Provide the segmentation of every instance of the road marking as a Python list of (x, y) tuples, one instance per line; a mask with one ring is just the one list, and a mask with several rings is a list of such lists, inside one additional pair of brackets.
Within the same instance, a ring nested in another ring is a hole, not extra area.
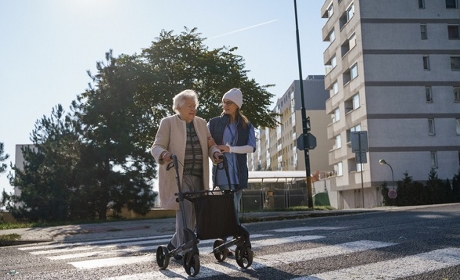
[(323, 273), (302, 277), (292, 279), (294, 280), (326, 280), (333, 279), (350, 280), (385, 279), (395, 279), (417, 275), (454, 266), (460, 265), (460, 248), (446, 248), (401, 258), (364, 265), (343, 269)]
[(293, 228), (285, 228), (272, 230), (272, 231), (279, 232), (301, 232), (305, 231), (324, 230), (332, 230), (345, 229), (348, 227), (295, 227)]
[(53, 249), (79, 246), (98, 245), (125, 242), (131, 241), (144, 240), (152, 240), (169, 238), (172, 236), (170, 235), (161, 235), (163, 236), (145, 237), (130, 238), (122, 239), (118, 239), (102, 240), (83, 242), (69, 243), (71, 242), (63, 243), (46, 245), (32, 246), (18, 248), (18, 249), (23, 251), (40, 250), (45, 250), (55, 248)]
[[(358, 252), (396, 245), (396, 243), (381, 242), (375, 241), (364, 240), (360, 241), (346, 243), (303, 250), (293, 251), (275, 254), (267, 255), (254, 259), (253, 265), (246, 270), (254, 270), (258, 269), (296, 262), (306, 261), (322, 257), (333, 256)], [(103, 280), (125, 280), (134, 279), (138, 280), (149, 279), (181, 279), (188, 278), (184, 268), (175, 268), (171, 269), (135, 274), (116, 277), (106, 278)], [(230, 275), (241, 270), (240, 266), (227, 262), (221, 263), (208, 263), (200, 265), (200, 271), (198, 275), (193, 278), (196, 279), (211, 277), (215, 277), (223, 274)]]
[[(155, 262), (155, 257), (151, 256), (147, 258), (144, 256), (135, 256), (131, 257), (125, 257), (121, 258), (117, 257), (102, 259), (96, 259), (80, 261), (70, 262), (68, 263), (79, 269), (89, 269), (101, 267), (114, 266), (136, 263), (136, 259), (140, 262), (150, 261)], [(291, 236), (293, 237), (279, 238), (269, 238), (262, 240), (255, 241), (251, 242), (253, 248), (257, 247), (261, 247), (282, 244), (304, 241), (312, 240), (324, 237), (320, 236)], [(200, 253), (204, 254), (212, 252), (212, 246), (208, 246), (203, 248), (199, 246)], [(210, 240), (205, 243), (211, 243), (214, 241)], [(151, 248), (154, 252), (157, 248)], [(139, 251), (139, 249), (133, 249), (133, 251)]]

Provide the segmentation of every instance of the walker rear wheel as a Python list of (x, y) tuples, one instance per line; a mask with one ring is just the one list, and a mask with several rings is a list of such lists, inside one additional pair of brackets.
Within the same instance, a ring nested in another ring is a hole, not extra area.
[(214, 243), (213, 247), (214, 251), (214, 255), (217, 261), (219, 262), (223, 262), (227, 257), (228, 252), (227, 248), (220, 249), (217, 251), (214, 249), (220, 246), (225, 243), (222, 239), (217, 239)]
[(238, 265), (242, 268), (247, 268), (252, 264), (253, 260), (253, 252), (250, 247), (241, 246), (237, 246), (236, 250), (235, 251), (235, 258)]

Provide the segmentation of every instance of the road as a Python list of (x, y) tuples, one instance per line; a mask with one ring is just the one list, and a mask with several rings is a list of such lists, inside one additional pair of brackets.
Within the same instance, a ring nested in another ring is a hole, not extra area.
[[(237, 265), (234, 258), (228, 258), (222, 263), (218, 263), (211, 252), (213, 240), (202, 240), (199, 244), (201, 269), (195, 279), (288, 279), (292, 280), (349, 279), (440, 279), (449, 280), (460, 279), (460, 204), (436, 207), (392, 212), (376, 212), (356, 215), (251, 223), (246, 225), (251, 235), (251, 241), (254, 253), (254, 261), (250, 268), (242, 269)], [(0, 271), (5, 279), (185, 279), (189, 278), (181, 264), (172, 260), (166, 270), (159, 270), (155, 260), (155, 251), (158, 246), (167, 243), (170, 233), (160, 236), (156, 236), (106, 240), (97, 240), (74, 243), (46, 243), (0, 248)]]

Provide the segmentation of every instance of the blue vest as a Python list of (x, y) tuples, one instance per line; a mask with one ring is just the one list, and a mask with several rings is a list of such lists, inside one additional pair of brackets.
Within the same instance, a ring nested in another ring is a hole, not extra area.
[[(217, 145), (224, 145), (223, 141), (223, 137), (224, 131), (226, 127), (230, 120), (229, 115), (223, 115), (221, 116), (212, 118), (209, 123), (210, 132), (213, 138)], [(239, 185), (238, 189), (243, 189), (248, 187), (248, 179), (247, 154), (236, 154), (237, 165), (238, 171)], [(243, 146), (247, 144), (249, 137), (249, 125), (245, 128), (243, 128), (243, 121), (238, 117), (237, 123), (236, 142), (236, 146)]]

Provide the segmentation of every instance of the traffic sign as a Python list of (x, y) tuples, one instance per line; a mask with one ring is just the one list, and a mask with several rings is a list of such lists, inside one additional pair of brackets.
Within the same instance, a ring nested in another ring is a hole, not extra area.
[(310, 149), (310, 150), (315, 148), (317, 144), (316, 139), (316, 138), (313, 134), (309, 133), (305, 134), (303, 134), (298, 137), (297, 140), (297, 148), (300, 150)]

